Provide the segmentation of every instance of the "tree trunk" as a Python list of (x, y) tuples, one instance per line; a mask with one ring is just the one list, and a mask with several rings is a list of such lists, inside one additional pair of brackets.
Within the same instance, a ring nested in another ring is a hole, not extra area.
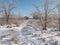
[(45, 14), (45, 21), (44, 25), (43, 30), (47, 30), (46, 26), (47, 28), (47, 14)]
[(6, 18), (6, 24), (9, 24), (9, 15), (7, 15)]
[(58, 19), (59, 23), (59, 32), (60, 30), (60, 18)]
[(44, 25), (43, 30), (47, 30), (46, 26), (47, 28), (47, 20), (48, 8), (48, 0), (46, 0), (45, 3), (44, 7), (45, 5), (45, 21)]
[(58, 26), (60, 32), (60, 4), (56, 5), (59, 7), (57, 7), (58, 9), (58, 20), (59, 28)]

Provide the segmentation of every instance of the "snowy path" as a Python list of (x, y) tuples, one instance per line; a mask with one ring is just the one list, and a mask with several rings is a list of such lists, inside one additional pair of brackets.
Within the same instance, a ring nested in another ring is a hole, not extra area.
[(7, 28), (3, 26), (0, 28), (0, 45), (60, 45), (60, 32), (59, 31), (49, 30), (42, 30), (39, 28), (35, 26), (31, 25), (32, 24), (28, 22), (30, 21), (27, 21), (25, 22), (18, 27)]

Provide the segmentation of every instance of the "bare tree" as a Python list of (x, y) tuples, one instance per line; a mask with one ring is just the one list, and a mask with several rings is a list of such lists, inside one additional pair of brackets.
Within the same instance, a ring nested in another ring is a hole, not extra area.
[(47, 1), (49, 0), (46, 0), (44, 4), (44, 6), (45, 16), (44, 25), (42, 22), (41, 14), (39, 14), (40, 10), (37, 8), (39, 7), (34, 4), (33, 5), (36, 9), (37, 10), (39, 15), (40, 15), (40, 20), (44, 31), (45, 30), (46, 30), (47, 25), (47, 21), (48, 9), (48, 2)]
[(44, 26), (42, 16), (41, 12), (36, 4), (32, 4), (35, 8), (36, 10), (32, 15), (36, 18), (40, 20), (41, 25), (44, 29)]
[[(44, 23), (41, 21), (43, 21), (42, 17), (40, 13), (41, 12), (36, 4), (33, 4), (33, 5), (38, 12), (38, 15), (40, 15), (40, 21), (43, 28), (43, 30), (47, 30), (47, 22), (48, 24), (47, 18), (50, 12), (56, 8), (58, 6), (52, 7), (54, 8), (49, 9), (49, 0), (44, 0), (46, 1), (42, 3), (44, 3), (43, 9), (44, 8), (43, 12), (44, 11), (43, 13), (44, 17)], [(40, 7), (41, 7), (41, 6), (40, 5)]]
[(46, 30), (47, 25), (47, 21), (48, 9), (48, 0), (46, 0), (44, 4), (46, 5), (44, 5), (45, 15), (45, 22), (43, 30)]
[(8, 5), (5, 1), (7, 0), (2, 0), (1, 8), (2, 8), (6, 19), (6, 23), (7, 25), (9, 21), (9, 17), (13, 9), (15, 8), (16, 4), (16, 0), (10, 0)]
[[(57, 4), (58, 14), (58, 19), (59, 29), (60, 31), (60, 3)], [(60, 2), (60, 1), (59, 0), (59, 2)]]

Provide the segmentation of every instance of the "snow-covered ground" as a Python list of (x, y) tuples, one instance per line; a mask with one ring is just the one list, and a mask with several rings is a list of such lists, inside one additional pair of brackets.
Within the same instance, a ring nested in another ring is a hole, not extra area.
[[(9, 25), (0, 26), (0, 45), (60, 45), (60, 32), (53, 29), (53, 30), (48, 29), (50, 30), (42, 30), (36, 26), (29, 24), (27, 20), (27, 22), (22, 24), (23, 25), (15, 26), (17, 25), (12, 26), (14, 25), (11, 25), (7, 26)], [(11, 26), (11, 27), (10, 28), (10, 26)], [(8, 27), (8, 28), (7, 29), (7, 27)]]

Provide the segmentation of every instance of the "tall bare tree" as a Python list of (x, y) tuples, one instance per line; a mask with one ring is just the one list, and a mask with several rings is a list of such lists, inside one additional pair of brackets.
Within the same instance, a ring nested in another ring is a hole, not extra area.
[(2, 8), (6, 19), (6, 23), (7, 25), (9, 21), (9, 17), (12, 11), (16, 6), (16, 0), (9, 0), (9, 3), (5, 2), (8, 0), (2, 0), (1, 8)]
[[(42, 27), (43, 27), (44, 30), (44, 27), (42, 17), (41, 10), (40, 12), (39, 7), (35, 4), (31, 4), (35, 7), (36, 11), (33, 13), (33, 17), (34, 16), (39, 19)], [(36, 15), (37, 16), (35, 16), (35, 15)]]
[[(49, 13), (57, 7), (58, 6), (52, 7), (54, 8), (49, 9), (49, 3), (50, 5), (49, 0), (46, 0), (43, 2), (44, 6), (43, 5), (44, 11), (43, 9), (44, 13), (43, 11), (44, 19), (44, 23), (41, 21), (43, 21), (41, 15), (42, 14), (39, 14), (40, 12), (41, 12), (36, 4), (33, 4), (33, 5), (38, 12), (39, 13), (37, 14), (40, 15), (40, 21), (42, 25), (43, 29), (43, 30), (47, 30), (47, 25), (48, 21), (47, 20)], [(41, 4), (40, 8), (42, 6)]]
[(45, 0), (44, 6), (45, 14), (45, 21), (44, 28), (42, 29), (46, 30), (47, 25), (47, 21), (48, 9), (48, 0)]
[(40, 20), (44, 31), (45, 30), (46, 30), (47, 25), (47, 21), (48, 9), (48, 0), (45, 0), (44, 5), (45, 16), (44, 19), (45, 17), (44, 24), (42, 22), (41, 14), (40, 13), (40, 9), (39, 11), (38, 6), (35, 5), (37, 4), (33, 4), (33, 5), (36, 9), (37, 10), (39, 15), (40, 15)]
[[(58, 14), (58, 19), (59, 29), (60, 31), (60, 3), (57, 4)], [(59, 0), (59, 2), (60, 2), (60, 1)]]

